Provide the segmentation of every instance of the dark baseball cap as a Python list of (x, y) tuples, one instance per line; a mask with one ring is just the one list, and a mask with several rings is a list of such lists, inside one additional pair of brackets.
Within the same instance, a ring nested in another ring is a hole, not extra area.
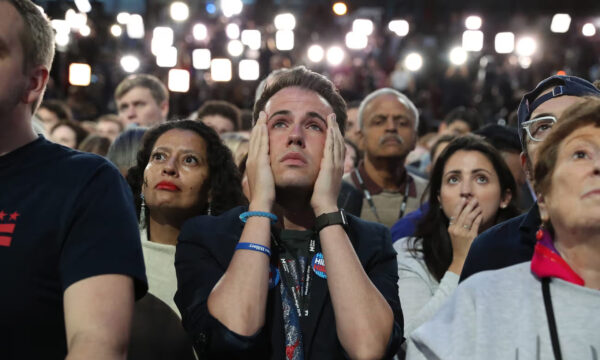
[[(519, 137), (522, 142), (523, 131), (521, 129), (521, 124), (530, 119), (531, 113), (539, 106), (543, 103), (556, 97), (565, 95), (576, 96), (600, 96), (600, 90), (596, 88), (593, 84), (586, 80), (575, 76), (554, 75), (542, 81), (531, 91), (524, 95), (518, 108), (518, 115)], [(539, 95), (548, 89), (554, 87), (552, 91), (540, 96)]]

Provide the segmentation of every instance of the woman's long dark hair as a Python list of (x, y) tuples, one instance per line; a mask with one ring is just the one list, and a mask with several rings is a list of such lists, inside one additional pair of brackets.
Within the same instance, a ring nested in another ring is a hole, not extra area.
[[(494, 224), (507, 220), (519, 214), (516, 205), (517, 190), (515, 181), (508, 167), (498, 151), (482, 138), (474, 135), (465, 135), (450, 142), (436, 161), (433, 167), (427, 192), (429, 203), (429, 209), (423, 218), (418, 222), (412, 243), (408, 245), (412, 252), (421, 252), (430, 273), (439, 281), (447, 270), (451, 263), (453, 254), (451, 241), (448, 233), (449, 219), (444, 213), (438, 198), (441, 188), (444, 168), (449, 158), (458, 151), (477, 151), (484, 155), (492, 164), (499, 179), (502, 198), (510, 190), (512, 197), (510, 202), (504, 209), (500, 208), (497, 213)], [(418, 246), (420, 241), (422, 246)]]
[[(206, 146), (206, 157), (209, 169), (208, 184), (208, 190), (211, 195), (211, 211), (213, 215), (218, 215), (236, 206), (247, 204), (242, 191), (240, 174), (230, 151), (223, 143), (215, 131), (202, 123), (190, 120), (176, 120), (162, 124), (150, 129), (144, 134), (141, 147), (137, 155), (136, 164), (128, 170), (127, 179), (133, 193), (136, 211), (139, 221), (141, 205), (141, 193), (144, 171), (149, 161), (152, 150), (158, 138), (167, 131), (174, 129), (193, 131), (205, 140)], [(145, 220), (141, 227), (148, 228), (149, 220), (149, 208), (145, 207)], [(207, 214), (208, 202), (204, 204), (198, 204), (198, 208), (203, 210), (197, 215)]]

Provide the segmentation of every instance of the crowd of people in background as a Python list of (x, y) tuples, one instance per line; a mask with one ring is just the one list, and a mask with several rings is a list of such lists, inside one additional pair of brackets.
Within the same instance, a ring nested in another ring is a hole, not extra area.
[[(170, 117), (169, 92), (160, 79), (147, 73), (127, 76), (114, 88), (114, 113), (101, 114), (95, 119), (78, 118), (67, 101), (43, 99), (54, 52), (53, 32), (47, 20), (29, 0), (0, 0), (0, 229), (0, 281), (9, 295), (0, 297), (0, 358), (173, 359), (323, 359), (327, 358), (470, 359), (597, 359), (600, 293), (600, 89), (581, 77), (551, 74), (525, 93), (512, 116), (491, 124), (487, 115), (498, 112), (458, 98), (475, 96), (469, 91), (456, 93), (432, 114), (398, 68), (386, 79), (372, 59), (363, 66), (378, 81), (366, 94), (333, 74), (332, 79), (301, 66), (273, 69), (251, 96), (252, 108), (238, 108), (232, 101), (210, 99), (186, 116)], [(446, 74), (458, 85), (468, 74), (457, 67)]]

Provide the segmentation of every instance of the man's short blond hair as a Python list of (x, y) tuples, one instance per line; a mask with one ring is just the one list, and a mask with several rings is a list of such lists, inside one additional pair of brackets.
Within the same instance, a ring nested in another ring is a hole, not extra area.
[(117, 101), (134, 88), (139, 87), (145, 88), (149, 90), (156, 103), (160, 105), (165, 102), (168, 102), (169, 97), (168, 92), (164, 84), (155, 76), (147, 74), (135, 74), (127, 77), (118, 84), (114, 95), (115, 101)]

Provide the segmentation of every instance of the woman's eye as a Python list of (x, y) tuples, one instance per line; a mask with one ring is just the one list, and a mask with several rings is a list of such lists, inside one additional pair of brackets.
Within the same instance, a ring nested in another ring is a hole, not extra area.
[(156, 160), (160, 161), (165, 159), (166, 158), (164, 154), (162, 153), (156, 152), (158, 153), (153, 153), (151, 157), (152, 160)]
[(488, 181), (487, 177), (483, 176), (478, 176), (476, 180), (478, 183), (483, 184), (488, 182)]
[(581, 159), (588, 158), (588, 156), (586, 152), (581, 150), (577, 151), (575, 151), (572, 156), (575, 159)]
[(198, 159), (196, 157), (189, 155), (191, 156), (186, 156), (184, 159), (184, 163), (188, 165), (194, 165), (198, 163)]
[(450, 184), (454, 184), (458, 183), (458, 177), (454, 176), (447, 178), (447, 182)]

